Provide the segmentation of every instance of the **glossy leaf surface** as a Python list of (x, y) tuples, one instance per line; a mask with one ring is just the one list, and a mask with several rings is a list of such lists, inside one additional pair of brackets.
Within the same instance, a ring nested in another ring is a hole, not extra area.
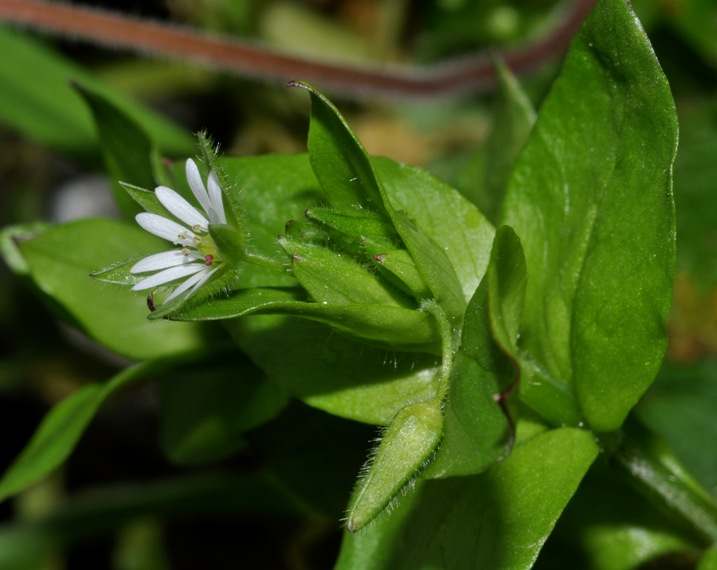
[(677, 133), (674, 106), (668, 86), (649, 43), (628, 4), (621, 0), (602, 0), (583, 25), (571, 48), (562, 72), (540, 110), (538, 120), (511, 177), (502, 219), (523, 239), (529, 276), (521, 347), (544, 367), (549, 375), (573, 387), (583, 417), (598, 431), (615, 430), (654, 378), (665, 350), (664, 320), (670, 304), (674, 258), (674, 212), (671, 189), (671, 168), (675, 156)]

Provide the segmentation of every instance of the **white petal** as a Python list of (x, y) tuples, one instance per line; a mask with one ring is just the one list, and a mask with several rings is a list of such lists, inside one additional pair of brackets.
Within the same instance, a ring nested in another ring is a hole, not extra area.
[(220, 268), (216, 267), (205, 273), (203, 273), (201, 278), (194, 286), (187, 297), (189, 297), (195, 293), (200, 287), (206, 283), (209, 278)]
[[(135, 218), (138, 224), (147, 231), (157, 236), (170, 241), (175, 244), (180, 244), (188, 246), (193, 246), (192, 238), (196, 237), (194, 233), (173, 221), (158, 215), (144, 212), (139, 214)], [(180, 235), (185, 236), (183, 239)]]
[(211, 201), (208, 196), (198, 168), (192, 159), (188, 159), (186, 163), (186, 176), (191, 190), (204, 210), (208, 215), (212, 207)]
[(195, 274), (201, 271), (206, 270), (207, 266), (199, 263), (195, 263), (172, 267), (159, 272), (144, 279), (133, 286), (132, 289), (137, 291), (154, 288), (171, 282), (175, 280)]
[(147, 256), (139, 261), (130, 269), (130, 273), (142, 273), (152, 271), (157, 271), (172, 267), (189, 263), (201, 259), (199, 252), (193, 250), (189, 252), (189, 255), (185, 255), (181, 250), (172, 250)]
[(168, 211), (191, 227), (199, 226), (206, 231), (208, 227), (208, 222), (205, 217), (180, 195), (172, 189), (162, 186), (156, 188), (155, 193), (157, 197), (162, 204)]
[(208, 212), (211, 222), (217, 224), (226, 224), (226, 216), (224, 210), (221, 187), (216, 173), (212, 170), (209, 175), (207, 184), (208, 188), (208, 193), (212, 206), (212, 211)]
[(203, 272), (199, 272), (186, 280), (171, 293), (164, 301), (164, 304), (181, 295), (191, 287), (194, 287), (191, 292), (187, 296), (187, 298), (196, 291), (199, 285), (203, 284), (208, 278), (217, 268), (210, 270), (205, 266)]

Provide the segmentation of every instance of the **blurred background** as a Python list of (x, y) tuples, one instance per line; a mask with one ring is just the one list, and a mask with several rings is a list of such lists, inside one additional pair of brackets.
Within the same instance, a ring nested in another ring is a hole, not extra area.
[[(296, 421), (308, 426), (304, 437), (320, 439), (327, 433), (342, 434), (340, 449), (355, 448), (335, 468), (337, 488), (322, 490), (325, 518), (308, 520), (285, 506), (262, 512), (254, 504), (222, 508), (220, 501), (168, 485), (180, 470), (165, 457), (158, 441), (158, 385), (150, 384), (123, 393), (102, 410), (63, 471), (15, 500), (0, 504), (0, 549), (35, 544), (28, 536), (67, 545), (67, 555), (51, 557), (43, 568), (181, 569), (186, 568), (329, 568), (338, 552), (341, 510), (374, 430), (292, 404), (279, 421), (251, 433), (243, 450), (219, 465), (219, 471), (247, 471), (267, 461), (297, 472), (312, 448), (299, 449), (281, 428)], [(115, 94), (130, 107), (147, 106), (146, 120), (161, 137), (160, 146), (169, 158), (194, 155), (192, 133), (205, 128), (229, 155), (304, 152), (310, 105), (305, 93), (165, 57), (142, 57), (121, 48), (110, 48), (0, 24), (0, 226), (64, 221), (85, 216), (118, 216), (92, 116), (67, 80), (90, 83)], [(634, 0), (634, 5), (672, 86), (680, 119), (681, 142), (675, 171), (678, 235), (678, 256), (668, 358), (659, 379), (636, 412), (641, 421), (664, 436), (702, 485), (717, 496), (717, 453), (704, 451), (706, 442), (717, 440), (717, 426), (712, 417), (717, 395), (717, 4), (712, 0)], [(242, 38), (311, 59), (367, 65), (426, 65), (491, 48), (523, 43), (555, 28), (565, 15), (566, 4), (549, 0), (168, 0), (134, 1), (72, 2), (158, 22)], [(0, 263), (0, 465), (4, 468), (18, 455), (47, 409), (82, 384), (108, 378), (128, 363), (94, 345), (68, 325), (60, 323), (25, 281)], [(369, 152), (424, 167), (470, 196), (480, 178), (485, 141), (492, 128), (495, 102), (494, 92), (433, 100), (349, 99), (329, 93)], [(535, 72), (518, 79), (537, 108), (559, 69), (559, 57), (546, 60)], [(97, 491), (119, 485), (143, 489), (112, 501)], [(214, 477), (215, 464), (190, 468), (192, 477)], [(269, 443), (286, 447), (283, 459), (264, 456)], [(199, 505), (176, 514), (165, 505), (182, 500)], [(65, 531), (105, 519), (104, 531)], [(0, 245), (6, 257), (14, 255), (6, 233)], [(670, 567), (689, 567), (689, 561), (670, 561)], [(85, 500), (64, 511), (67, 499)], [(147, 496), (167, 498), (148, 507)]]

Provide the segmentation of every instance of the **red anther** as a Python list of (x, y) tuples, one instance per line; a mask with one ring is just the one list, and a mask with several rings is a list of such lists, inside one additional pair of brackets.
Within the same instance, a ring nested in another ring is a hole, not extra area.
[(205, 258), (205, 265), (207, 266), (211, 266), (213, 262), (214, 256), (212, 255), (206, 255)]

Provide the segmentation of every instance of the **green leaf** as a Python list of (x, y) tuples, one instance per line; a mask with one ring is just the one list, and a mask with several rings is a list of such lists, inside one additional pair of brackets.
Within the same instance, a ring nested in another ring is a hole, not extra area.
[(439, 568), (457, 568), (526, 569), (531, 567), (562, 511), (599, 451), (591, 433), (571, 428), (561, 428), (537, 435), (515, 449), (506, 460), (480, 475), (419, 483), (415, 492), (407, 497), (390, 516), (380, 518), (360, 533), (345, 536), (336, 570), (389, 570), (417, 570)]
[(45, 417), (28, 444), (7, 470), (0, 481), (0, 501), (11, 496), (40, 481), (61, 465), (70, 454), (101, 405), (113, 394), (120, 389), (145, 377), (154, 367), (156, 363), (150, 362), (132, 367), (118, 374), (106, 384), (91, 384), (81, 388), (55, 406)]
[(13, 55), (0, 60), (0, 82), (4, 87), (0, 92), (0, 121), (41, 143), (55, 149), (81, 156), (97, 156), (99, 147), (90, 113), (68, 83), (73, 80), (101, 93), (140, 124), (157, 142), (158, 146), (170, 155), (186, 155), (193, 152), (194, 144), (191, 137), (183, 130), (127, 97), (105, 86), (84, 69), (53, 51), (38, 40), (3, 27), (0, 31), (0, 53)]
[(523, 241), (529, 277), (520, 347), (556, 381), (569, 385), (575, 393), (584, 419), (597, 431), (616, 430), (654, 378), (666, 348), (665, 317), (671, 301), (674, 254), (674, 211), (671, 189), (671, 170), (676, 151), (677, 129), (671, 92), (643, 30), (625, 0), (602, 0), (587, 19), (570, 50), (562, 72), (540, 110), (538, 120), (511, 178), (504, 209), (503, 223), (512, 226)]
[(315, 302), (326, 305), (371, 304), (416, 309), (417, 307), (410, 299), (394, 288), (378, 279), (371, 271), (349, 256), (322, 246), (281, 238), (279, 243), (291, 257), (293, 274)]
[(434, 460), (423, 474), (428, 477), (444, 477), (479, 473), (508, 454), (513, 443), (514, 429), (505, 401), (507, 394), (517, 381), (517, 366), (513, 358), (526, 281), (525, 263), (519, 239), (509, 227), (501, 227), (496, 234), (490, 263), (484, 279), (468, 305), (465, 317), (460, 348), (454, 359), (449, 391), (445, 405), (444, 438)]
[(385, 158), (373, 157), (372, 162), (387, 194), (395, 208), (405, 212), (428, 237), (439, 246), (454, 271), (466, 302), (470, 299), (478, 286), (488, 266), (495, 230), (478, 209), (456, 191), (429, 173), (416, 167), (400, 164)]
[(73, 86), (83, 98), (91, 110), (99, 136), (106, 168), (112, 183), (113, 194), (118, 205), (125, 218), (130, 219), (142, 210), (127, 194), (118, 182), (131, 180), (133, 184), (149, 188), (156, 186), (151, 157), (157, 151), (149, 137), (141, 127), (125, 112), (119, 108), (98, 91), (76, 82)]
[(312, 406), (346, 418), (373, 424), (388, 424), (398, 410), (412, 402), (427, 401), (435, 397), (440, 363), (435, 355), (394, 351), (373, 347), (336, 334), (328, 326), (292, 317), (251, 316), (227, 321), (226, 325), (239, 345), (268, 376), (295, 396)]
[(369, 460), (365, 474), (360, 477), (348, 508), (347, 519), (347, 528), (351, 533), (359, 530), (376, 518), (412, 479), (429, 459), (441, 439), (443, 419), (440, 404), (434, 400), (410, 405), (400, 410), (383, 433), (379, 444)]
[(373, 212), (354, 208), (347, 210), (317, 207), (305, 210), (306, 219), (313, 225), (324, 230), (328, 235), (330, 243), (336, 244), (345, 251), (356, 257), (365, 257), (367, 253), (364, 244), (367, 240), (382, 249), (395, 249), (400, 243), (400, 238), (391, 224), (382, 216)]
[(536, 114), (532, 104), (506, 65), (499, 59), (495, 63), (498, 80), (498, 94), (493, 114), (494, 120), (491, 131), (485, 145), (485, 167), (483, 173), (484, 178), (479, 193), (474, 201), (487, 218), (494, 222), (498, 219), (512, 170), (516, 160), (524, 146), (535, 121)]
[(19, 248), (19, 243), (40, 235), (50, 228), (51, 224), (47, 222), (32, 222), (32, 223), (8, 226), (0, 230), (0, 253), (3, 259), (12, 272), (19, 276), (28, 276), (31, 271), (27, 262)]
[(111, 220), (87, 219), (52, 228), (41, 235), (21, 243), (20, 248), (30, 268), (30, 276), (39, 289), (62, 309), (62, 315), (93, 339), (119, 354), (138, 360), (179, 353), (201, 347), (205, 342), (198, 325), (166, 322), (151, 323), (147, 319), (146, 296), (97, 282), (89, 277), (92, 272), (117, 260), (155, 252), (162, 249), (162, 241), (140, 229)]
[(416, 226), (412, 219), (404, 213), (395, 209), (383, 187), (365, 150), (334, 105), (311, 86), (300, 82), (293, 82), (289, 85), (305, 88), (312, 94), (312, 115), (308, 141), (309, 153), (313, 170), (330, 203), (338, 208), (364, 207), (385, 215), (390, 220), (414, 259), (419, 272), (436, 299), (453, 322), (460, 322), (466, 304), (461, 294), (461, 287), (453, 267), (445, 253), (433, 239)]
[(203, 362), (193, 366), (171, 371), (159, 378), (161, 405), (161, 421), (160, 442), (164, 451), (173, 462), (183, 464), (210, 462), (227, 457), (243, 447), (242, 433), (274, 418), (288, 402), (288, 394), (269, 380), (239, 353), (227, 353), (215, 358), (209, 363)]
[[(406, 250), (385, 250), (381, 253), (377, 252), (372, 258), (374, 265), (389, 282), (397, 287), (417, 300), (431, 299), (431, 293), (415, 265), (413, 259)], [(372, 249), (376, 244), (371, 244)]]
[(292, 80), (289, 85), (303, 88), (310, 92), (312, 103), (308, 145), (312, 168), (321, 186), (326, 192), (332, 206), (341, 209), (347, 209), (358, 205), (386, 215), (387, 211), (383, 194), (375, 175), (370, 161), (363, 147), (337, 109), (324, 95), (308, 84)]

